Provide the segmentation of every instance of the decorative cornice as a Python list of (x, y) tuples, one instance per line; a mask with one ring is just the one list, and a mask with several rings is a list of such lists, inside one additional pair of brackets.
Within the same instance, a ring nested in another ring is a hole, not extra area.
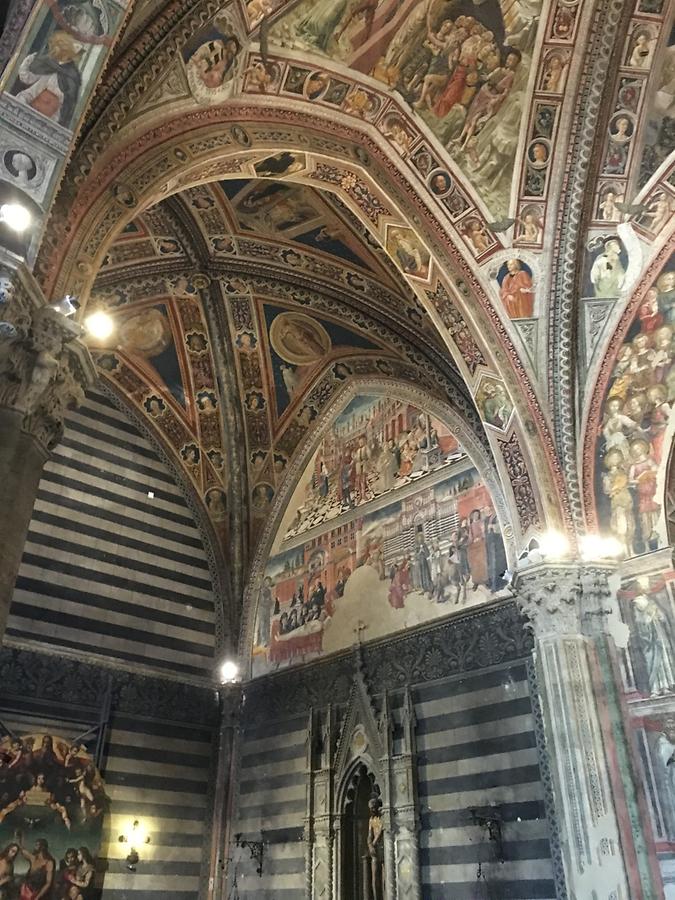
[(15, 648), (3, 647), (0, 651), (0, 695), (5, 701), (11, 699), (22, 705), (38, 700), (51, 706), (65, 705), (100, 710), (109, 691), (112, 695), (112, 708), (115, 713), (189, 724), (216, 727), (219, 716), (218, 694), (212, 689), (198, 687), (188, 683), (137, 674), (64, 658), (57, 659), (50, 654)]
[[(487, 606), (411, 632), (362, 645), (361, 650), (365, 676), (371, 693), (376, 696), (412, 685), (465, 674), (489, 667), (508, 664), (529, 657), (533, 646), (532, 638), (514, 602), (497, 601)], [(305, 713), (309, 708), (346, 703), (352, 689), (354, 674), (353, 651), (347, 650), (338, 655), (249, 682), (245, 686), (246, 702), (251, 714), (273, 720)]]

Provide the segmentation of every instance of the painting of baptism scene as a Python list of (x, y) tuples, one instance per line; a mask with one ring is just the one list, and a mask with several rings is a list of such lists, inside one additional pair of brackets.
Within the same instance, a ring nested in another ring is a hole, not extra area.
[(107, 800), (102, 780), (85, 746), (67, 741), (51, 734), (34, 733), (21, 736), (9, 735), (0, 740), (0, 900), (94, 900), (101, 895), (95, 883), (95, 859), (101, 841), (102, 821)]
[(675, 395), (675, 370), (673, 366), (673, 341), (675, 333), (675, 265), (673, 260), (648, 289), (616, 358), (604, 406), (604, 418), (598, 444), (596, 472), (601, 517), (621, 543), (627, 557), (644, 553), (667, 544), (665, 514), (662, 502), (668, 459), (668, 448), (672, 431), (671, 413)]
[(384, 636), (510, 592), (504, 580), (506, 557), (499, 523), (490, 495), (474, 466), (444, 424), (411, 404), (384, 397), (360, 396), (351, 401), (335, 421), (311, 459), (292, 498), (271, 549), (259, 593), (253, 653), (253, 671), (259, 673), (339, 650), (361, 640)]

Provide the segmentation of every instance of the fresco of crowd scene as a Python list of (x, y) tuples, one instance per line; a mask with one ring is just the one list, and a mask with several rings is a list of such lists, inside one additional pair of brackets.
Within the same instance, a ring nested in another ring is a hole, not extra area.
[(622, 543), (627, 557), (655, 549), (664, 541), (659, 529), (662, 508), (657, 499), (657, 482), (660, 465), (667, 463), (666, 433), (675, 395), (675, 370), (672, 365), (675, 322), (675, 271), (666, 271), (659, 276), (639, 306), (635, 320), (617, 356), (605, 402), (598, 466), (604, 503), (603, 510), (612, 532)]
[[(435, 1), (407, 5), (407, 16), (398, 0), (366, 0), (362, 3), (351, 3), (346, 0), (305, 0), (273, 26), (270, 38), (279, 45), (314, 51), (342, 61), (398, 91), (460, 162), (464, 163), (486, 194), (486, 201), (502, 211), (510, 180), (510, 163), (515, 153), (522, 111), (523, 92), (526, 88), (541, 6), (539, 0), (524, 5), (495, 0), (447, 3)], [(558, 70), (551, 71), (547, 90), (557, 89), (565, 71), (560, 58)], [(549, 150), (545, 143), (538, 144), (545, 157), (532, 161), (544, 169), (548, 165)], [(360, 114), (373, 113), (366, 107)]]
[(94, 883), (95, 872), (94, 853), (98, 851), (106, 796), (100, 776), (85, 747), (80, 744), (71, 744), (49, 734), (35, 734), (22, 737), (8, 735), (0, 743), (0, 838), (3, 848), (0, 854), (0, 900), (93, 900), (100, 895)]
[[(358, 400), (352, 409), (347, 409), (320, 448), (312, 473), (307, 483), (306, 496), (286, 534), (286, 538), (294, 537), (309, 529), (393, 490), (398, 489), (452, 461), (461, 458), (463, 454), (456, 440), (442, 424), (429, 416), (397, 402), (378, 401), (367, 407), (358, 405)], [(390, 427), (380, 433), (377, 420), (392, 419)]]
[(357, 619), (368, 628), (371, 638), (432, 619), (457, 606), (485, 602), (505, 587), (506, 558), (500, 527), (489, 493), (448, 429), (439, 421), (408, 404), (383, 398), (359, 397), (338, 418), (310, 462), (289, 506), (292, 524), (274, 544), (259, 596), (255, 646), (273, 664), (349, 645)]

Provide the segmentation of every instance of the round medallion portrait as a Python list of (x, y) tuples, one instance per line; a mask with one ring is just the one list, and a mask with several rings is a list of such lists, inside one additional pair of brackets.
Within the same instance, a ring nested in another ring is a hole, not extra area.
[(272, 323), (270, 330), (270, 338), (273, 349), (284, 361), (296, 365), (310, 365), (322, 359), (331, 349), (331, 339), (323, 326), (312, 318), (301, 313), (291, 312), (284, 312), (277, 316)]

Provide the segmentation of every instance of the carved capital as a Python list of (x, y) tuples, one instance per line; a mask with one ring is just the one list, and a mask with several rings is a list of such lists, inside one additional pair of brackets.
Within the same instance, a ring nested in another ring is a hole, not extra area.
[(595, 635), (609, 632), (609, 620), (615, 613), (615, 595), (608, 580), (616, 572), (613, 564), (566, 562), (544, 562), (527, 568), (517, 573), (513, 583), (519, 607), (529, 620), (529, 626), (538, 639), (571, 635)]
[(63, 432), (63, 422), (67, 410), (80, 404), (84, 398), (84, 390), (95, 382), (96, 370), (88, 350), (81, 340), (82, 329), (78, 324), (46, 304), (31, 276), (22, 268), (12, 269), (3, 266), (0, 270), (0, 406), (21, 413), (23, 429), (31, 434), (48, 451), (58, 444)]

